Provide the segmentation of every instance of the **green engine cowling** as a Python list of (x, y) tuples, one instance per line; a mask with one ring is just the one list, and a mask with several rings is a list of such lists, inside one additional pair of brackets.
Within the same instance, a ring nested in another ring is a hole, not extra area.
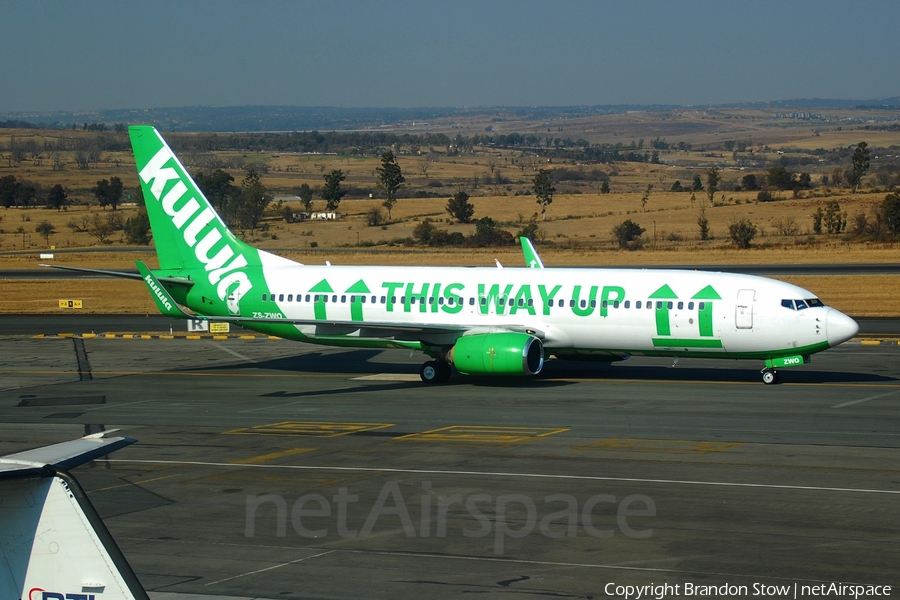
[(543, 344), (539, 338), (528, 334), (515, 332), (500, 332), (496, 333), (478, 334), (459, 337), (447, 356), (460, 373), (467, 375), (504, 375), (508, 376), (537, 374), (541, 370), (544, 360)]

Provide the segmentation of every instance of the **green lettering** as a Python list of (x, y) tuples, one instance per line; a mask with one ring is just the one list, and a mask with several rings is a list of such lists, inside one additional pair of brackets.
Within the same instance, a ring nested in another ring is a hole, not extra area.
[(577, 316), (587, 316), (592, 313), (596, 305), (596, 299), (598, 288), (598, 286), (591, 286), (588, 299), (585, 303), (585, 308), (580, 306), (581, 285), (576, 285), (573, 290), (573, 297), (574, 303), (572, 307), (573, 313)]
[[(520, 309), (527, 310), (530, 315), (535, 315), (536, 313), (533, 303), (530, 285), (526, 284), (521, 286), (516, 294), (513, 305), (510, 309), (510, 314), (515, 314)], [(520, 298), (522, 301), (521, 306), (519, 302)]]
[(557, 293), (561, 290), (562, 285), (555, 285), (548, 295), (545, 284), (539, 284), (538, 288), (543, 304), (543, 315), (550, 315), (550, 301), (553, 300)]
[[(453, 283), (446, 286), (443, 293), (444, 297), (447, 302), (440, 309), (447, 313), (452, 314), (459, 313), (463, 308), (463, 298), (456, 292), (460, 292), (464, 289), (464, 285), (460, 283)], [(453, 300), (453, 304), (448, 304), (451, 299)]]
[(386, 282), (382, 284), (382, 288), (384, 288), (387, 290), (386, 303), (387, 312), (393, 312), (393, 306), (392, 299), (395, 295), (396, 290), (402, 287), (405, 284), (398, 282)]
[[(501, 304), (501, 300), (508, 298), (513, 288), (512, 284), (506, 285), (501, 296), (499, 284), (493, 284), (487, 293), (485, 293), (485, 284), (478, 283), (478, 305), (480, 314), (485, 315), (489, 314), (492, 301), (496, 314), (501, 315), (505, 314), (505, 306)], [(484, 304), (481, 303), (484, 299)]]
[(426, 306), (424, 301), (428, 294), (429, 284), (427, 283), (422, 284), (422, 288), (420, 292), (414, 292), (414, 283), (408, 283), (406, 287), (406, 294), (404, 304), (404, 312), (411, 312), (412, 296), (420, 297), (417, 301), (419, 305), (419, 312), (426, 312)]
[[(600, 317), (608, 317), (608, 310), (610, 302), (620, 302), (624, 300), (625, 296), (625, 289), (619, 286), (604, 286), (601, 293), (601, 300)], [(615, 297), (611, 296), (615, 293)]]

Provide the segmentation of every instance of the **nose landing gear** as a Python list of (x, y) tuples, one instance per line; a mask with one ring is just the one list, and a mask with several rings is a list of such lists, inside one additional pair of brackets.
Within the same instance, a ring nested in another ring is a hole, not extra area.
[(780, 377), (778, 371), (774, 369), (770, 368), (765, 368), (761, 370), (762, 378), (763, 383), (767, 385), (776, 384), (780, 382)]

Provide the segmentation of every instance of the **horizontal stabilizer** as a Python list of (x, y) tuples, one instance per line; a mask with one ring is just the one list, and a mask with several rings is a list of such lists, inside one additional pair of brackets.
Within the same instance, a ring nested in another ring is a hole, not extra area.
[(56, 469), (68, 470), (124, 447), (133, 444), (136, 440), (126, 437), (113, 437), (109, 438), (92, 436), (82, 438), (9, 455), (0, 457), (0, 478), (31, 476), (39, 473), (49, 467)]
[[(117, 271), (76, 267), (47, 264), (39, 264), (39, 266), (56, 269), (111, 277), (124, 278), (139, 280), (143, 279), (142, 275), (138, 272), (128, 271)], [(194, 286), (194, 282), (188, 278), (170, 277), (158, 277), (159, 281), (168, 285), (178, 285), (188, 287)]]

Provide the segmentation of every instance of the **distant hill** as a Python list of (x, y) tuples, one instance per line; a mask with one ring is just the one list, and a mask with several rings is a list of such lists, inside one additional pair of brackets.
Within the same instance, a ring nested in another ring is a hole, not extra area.
[[(165, 131), (254, 131), (289, 131), (379, 129), (402, 124), (460, 117), (503, 115), (526, 119), (555, 119), (639, 111), (663, 111), (682, 108), (698, 108), (674, 105), (598, 105), (589, 106), (512, 107), (502, 106), (487, 107), (369, 108), (277, 106), (247, 106), (227, 107), (201, 106), (143, 109), (124, 109), (81, 111), (0, 113), (0, 127), (21, 127), (34, 126), (64, 128), (90, 123), (117, 124), (151, 123)], [(801, 99), (703, 106), (703, 108), (814, 109), (866, 108), (891, 109), (900, 108), (900, 97), (872, 100)]]

